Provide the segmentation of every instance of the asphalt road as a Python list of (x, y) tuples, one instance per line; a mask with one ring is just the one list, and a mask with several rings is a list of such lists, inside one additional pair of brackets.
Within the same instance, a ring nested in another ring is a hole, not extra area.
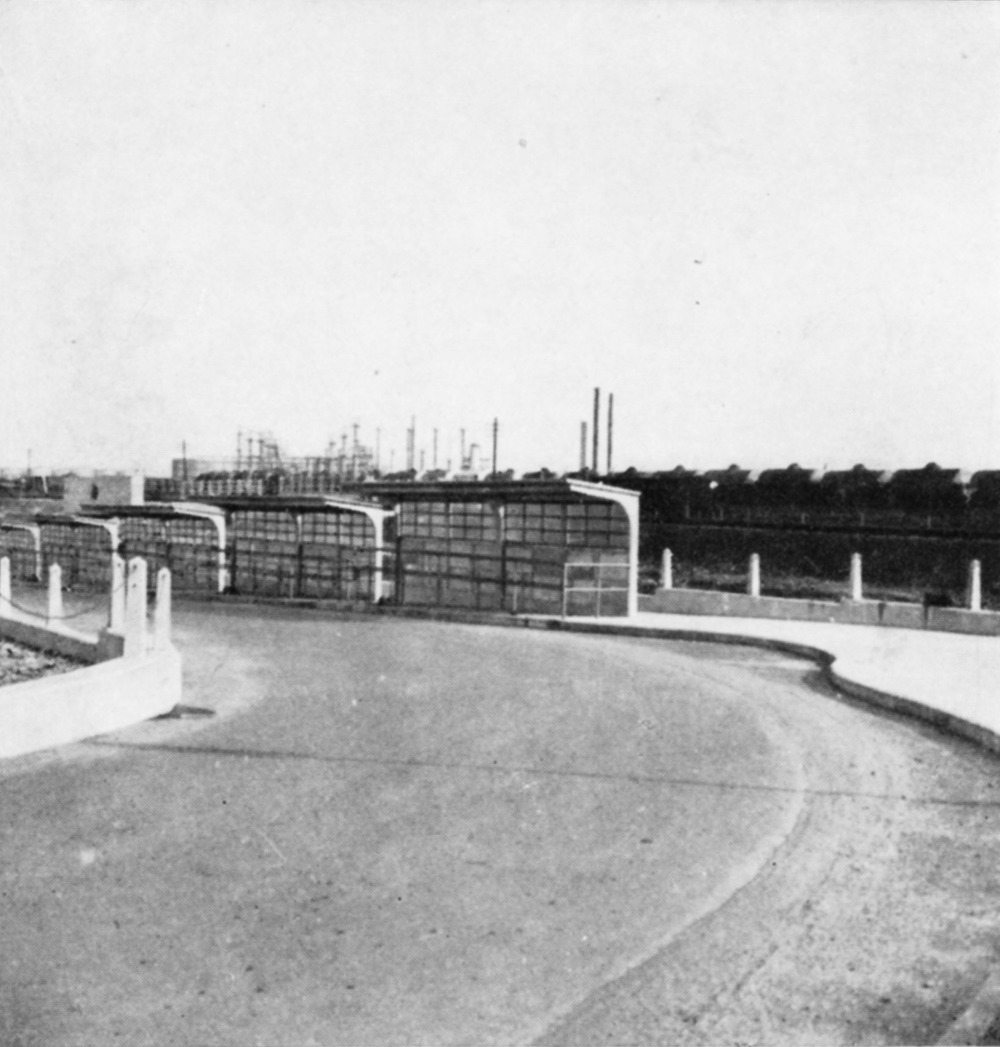
[(6, 1044), (157, 1044), (820, 1043), (932, 1042), (975, 993), (997, 956), (1000, 865), (997, 759), (968, 745), (836, 698), (808, 665), (760, 651), (380, 618), (335, 619), (315, 614), (181, 605), (175, 623), (186, 661), (186, 702), (216, 715), (159, 721), (49, 754), (7, 762), (0, 773), (0, 1041)]

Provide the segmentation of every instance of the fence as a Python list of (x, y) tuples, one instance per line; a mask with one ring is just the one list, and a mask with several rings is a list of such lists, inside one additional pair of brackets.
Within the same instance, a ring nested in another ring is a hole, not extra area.
[(562, 616), (583, 615), (597, 617), (604, 615), (627, 615), (629, 586), (628, 563), (623, 560), (607, 562), (592, 560), (565, 563), (564, 569)]

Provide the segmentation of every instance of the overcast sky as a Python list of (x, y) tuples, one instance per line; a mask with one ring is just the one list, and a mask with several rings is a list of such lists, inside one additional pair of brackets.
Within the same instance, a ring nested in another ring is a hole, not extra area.
[(237, 430), (272, 430), (289, 454), (316, 454), (353, 424), (401, 468), (411, 414), (429, 465), (432, 428), (440, 428), (440, 459), (457, 453), (460, 426), (486, 445), (493, 416), (500, 417), (500, 467), (575, 469), (595, 385), (615, 394), (615, 467), (827, 465), (1000, 467), (1000, 220), (1000, 7), (972, 2), (418, 2), (7, 2), (0, 5), (0, 466), (78, 466), (167, 468), (171, 457), (234, 454)]

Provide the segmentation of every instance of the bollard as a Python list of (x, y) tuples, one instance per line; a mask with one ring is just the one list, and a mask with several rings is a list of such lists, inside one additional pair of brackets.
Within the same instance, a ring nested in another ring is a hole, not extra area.
[(11, 583), (10, 560), (7, 556), (0, 559), (0, 618), (11, 616), (12, 606), (12, 594)]
[(973, 611), (981, 611), (981, 563), (979, 559), (971, 560), (969, 566), (967, 601), (969, 609)]
[(759, 554), (754, 553), (750, 555), (749, 566), (749, 574), (747, 590), (748, 594), (753, 597), (760, 597), (760, 561)]
[(670, 549), (664, 549), (662, 554), (661, 575), (661, 581), (660, 588), (667, 590), (673, 589), (672, 552)]
[(146, 652), (147, 612), (147, 566), (145, 560), (137, 557), (128, 561), (127, 570), (124, 639), (124, 649), (123, 653), (125, 657), (142, 657)]
[(171, 574), (168, 568), (164, 567), (157, 572), (156, 599), (154, 618), (154, 646), (158, 649), (170, 646), (171, 636)]
[(61, 568), (58, 564), (49, 565), (48, 576), (47, 624), (62, 620), (64, 616), (62, 593)]
[(124, 632), (126, 586), (125, 577), (125, 560), (116, 553), (112, 553), (112, 560), (110, 604), (109, 621), (108, 626), (110, 630), (120, 633)]
[(850, 599), (853, 601), (862, 601), (862, 558), (860, 553), (854, 553), (851, 558), (850, 577)]

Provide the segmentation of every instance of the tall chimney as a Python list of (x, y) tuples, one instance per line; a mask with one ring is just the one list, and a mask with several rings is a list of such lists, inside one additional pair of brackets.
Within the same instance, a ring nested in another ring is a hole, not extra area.
[(598, 468), (599, 434), (600, 389), (597, 386), (594, 391), (593, 421), (592, 440), (592, 469), (596, 475)]
[(612, 471), (613, 428), (613, 418), (614, 394), (610, 393), (608, 399), (607, 428), (607, 469), (606, 471), (609, 475)]
[(497, 454), (498, 432), (498, 419), (494, 417), (493, 426), (493, 430), (492, 434), (493, 438), (492, 445), (492, 472), (494, 475), (497, 471)]
[(580, 422), (580, 429), (581, 433), (580, 440), (580, 472), (585, 471), (587, 466), (587, 423), (585, 420)]

